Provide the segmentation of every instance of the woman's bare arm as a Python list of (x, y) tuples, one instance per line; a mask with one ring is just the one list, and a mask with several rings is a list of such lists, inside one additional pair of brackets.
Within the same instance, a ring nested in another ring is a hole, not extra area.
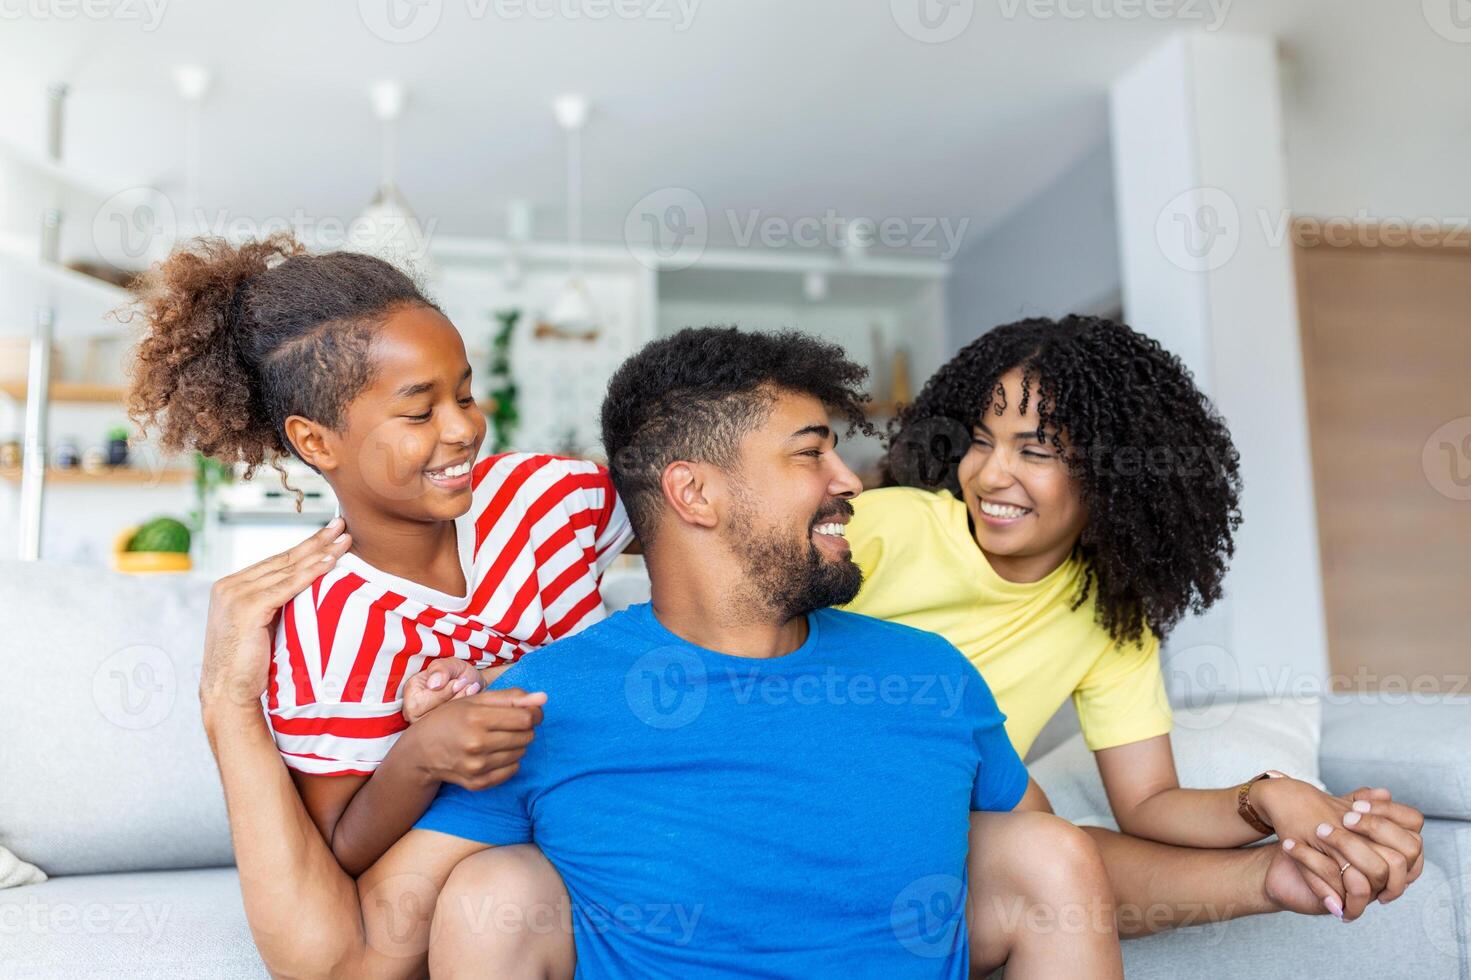
[(348, 540), (336, 521), (295, 548), (219, 581), (212, 592), (200, 695), (205, 728), (221, 774), (246, 914), (263, 961), (274, 976), (408, 977), (425, 971), (428, 924), (438, 889), (461, 858), (485, 846), (428, 831), (411, 832), (356, 883), (342, 870), (305, 808), (272, 739), (259, 701), (266, 683), (271, 627), (277, 610), (347, 550)]
[[(1412, 808), (1393, 801), (1385, 791), (1381, 797), (1336, 798), (1297, 778), (1272, 778), (1252, 783), (1248, 799), (1284, 841), (1291, 840), (1306, 880), (1316, 876), (1314, 891), (1343, 890), (1343, 909), (1355, 918), (1370, 900), (1393, 901), (1418, 877), (1423, 864), (1423, 848), (1418, 833), (1424, 817)], [(1095, 758), (1120, 831), (1138, 838), (1195, 848), (1237, 848), (1266, 836), (1246, 822), (1238, 812), (1237, 787), (1217, 789), (1180, 788), (1168, 736), (1162, 736), (1097, 751)], [(1322, 858), (1311, 865), (1301, 858)]]

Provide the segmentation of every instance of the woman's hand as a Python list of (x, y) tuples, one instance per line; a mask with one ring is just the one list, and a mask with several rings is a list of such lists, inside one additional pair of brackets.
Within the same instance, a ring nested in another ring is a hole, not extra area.
[[(1262, 780), (1252, 786), (1253, 800), (1276, 830), (1284, 850), (1297, 862), (1305, 877), (1316, 877), (1315, 888), (1330, 912), (1348, 921), (1358, 917), (1373, 898), (1385, 903), (1398, 898), (1423, 869), (1423, 844), (1419, 834), (1424, 816), (1412, 808), (1393, 801), (1387, 790), (1362, 789), (1344, 797), (1333, 797), (1304, 782), (1288, 778)], [(1329, 897), (1319, 885), (1327, 885), (1335, 894)]]
[(540, 720), (547, 695), (541, 692), (529, 693), (517, 688), (507, 688), (454, 700), (425, 715), (399, 737), (408, 740), (413, 759), (426, 779), (453, 783), (467, 789), (476, 790), (500, 784), (513, 776)]
[(479, 693), (484, 682), (478, 669), (465, 660), (455, 657), (444, 657), (434, 661), (426, 668), (408, 679), (404, 686), (402, 715), (411, 724), (416, 723), (430, 711), (443, 704)]
[(201, 703), (207, 715), (220, 707), (243, 706), (259, 712), (259, 701), (266, 687), (272, 640), (271, 630), (279, 609), (329, 569), (350, 546), (350, 536), (343, 531), (343, 521), (339, 517), (295, 547), (217, 581), (212, 589), (205, 634), (205, 649), (200, 685)]

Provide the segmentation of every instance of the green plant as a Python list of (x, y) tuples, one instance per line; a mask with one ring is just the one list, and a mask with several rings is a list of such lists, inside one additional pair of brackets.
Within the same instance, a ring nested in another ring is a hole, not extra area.
[(196, 533), (203, 530), (204, 520), (210, 500), (220, 486), (234, 482), (234, 470), (231, 465), (196, 452), (194, 458), (196, 504), (189, 517), (189, 525)]
[(114, 425), (106, 430), (105, 437), (106, 441), (129, 441), (131, 433), (128, 427), (121, 425)]
[(522, 312), (517, 309), (508, 309), (493, 313), (499, 325), (493, 337), (488, 368), (489, 388), (487, 393), (490, 403), (485, 410), (491, 425), (492, 453), (500, 453), (510, 449), (519, 418), (517, 403), (518, 391), (511, 369), (510, 350), (512, 335)]

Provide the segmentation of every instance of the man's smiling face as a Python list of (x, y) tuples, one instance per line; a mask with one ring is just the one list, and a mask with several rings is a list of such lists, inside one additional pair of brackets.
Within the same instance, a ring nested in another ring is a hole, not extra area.
[(862, 573), (853, 560), (843, 532), (854, 511), (849, 501), (863, 490), (861, 482), (835, 451), (838, 439), (822, 403), (810, 395), (775, 391), (765, 421), (742, 437), (738, 465), (727, 473), (728, 498), (723, 509), (722, 533), (730, 549), (743, 560), (748, 577), (776, 611), (791, 617), (829, 606), (846, 603), (856, 596), (862, 581)]

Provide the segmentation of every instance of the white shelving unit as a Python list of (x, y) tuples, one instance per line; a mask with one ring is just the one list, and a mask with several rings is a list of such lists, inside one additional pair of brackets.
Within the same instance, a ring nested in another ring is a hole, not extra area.
[[(104, 316), (127, 299), (126, 291), (60, 265), (61, 259), (96, 259), (90, 240), (91, 223), (109, 194), (106, 186), (69, 168), (58, 158), (11, 145), (0, 145), (0, 176), (7, 190), (0, 211), (0, 334), (30, 336), (30, 356), (24, 386), (8, 385), (6, 398), (13, 403), (24, 396), (23, 466), (21, 472), (6, 477), (19, 483), (17, 550), (20, 558), (33, 561), (40, 556), (47, 479), (46, 452), (53, 377), (52, 351), (55, 340), (95, 334), (105, 329)], [(61, 147), (61, 110), (65, 89), (53, 88), (48, 145), (56, 153)]]

